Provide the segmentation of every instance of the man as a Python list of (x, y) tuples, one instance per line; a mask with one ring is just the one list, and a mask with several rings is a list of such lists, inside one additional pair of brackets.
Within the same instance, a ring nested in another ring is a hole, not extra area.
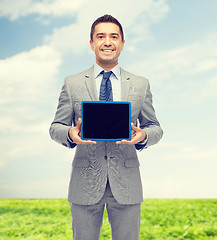
[[(76, 147), (69, 189), (68, 199), (71, 204), (73, 234), (74, 240), (95, 240), (99, 239), (105, 204), (108, 212), (108, 216), (112, 231), (112, 240), (138, 240), (140, 224), (140, 206), (143, 199), (138, 157), (135, 149), (143, 149), (157, 143), (161, 138), (163, 133), (159, 123), (156, 118), (154, 109), (152, 105), (152, 97), (148, 80), (142, 77), (139, 77), (125, 71), (118, 64), (118, 58), (124, 47), (125, 41), (122, 27), (118, 20), (109, 15), (104, 15), (96, 20), (92, 25), (90, 37), (90, 45), (96, 56), (96, 62), (93, 67), (81, 73), (67, 77), (61, 92), (58, 106), (54, 121), (51, 123), (50, 132), (51, 138), (65, 146), (71, 148)], [(111, 141), (107, 142), (100, 141), (82, 140), (80, 136), (81, 122), (81, 102), (102, 100), (103, 81), (107, 81), (111, 86), (112, 91), (108, 92), (111, 96), (110, 100), (117, 101), (131, 101), (132, 137), (130, 141), (124, 140), (115, 142)], [(109, 71), (109, 77), (104, 77)]]

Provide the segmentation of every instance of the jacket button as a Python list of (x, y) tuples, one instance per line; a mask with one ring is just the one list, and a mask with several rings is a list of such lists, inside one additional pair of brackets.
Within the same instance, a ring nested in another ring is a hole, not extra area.
[(107, 155), (106, 156), (105, 154), (104, 159), (107, 160)]

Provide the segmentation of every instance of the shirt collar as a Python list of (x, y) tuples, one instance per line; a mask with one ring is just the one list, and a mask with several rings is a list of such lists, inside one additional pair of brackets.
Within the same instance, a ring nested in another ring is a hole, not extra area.
[[(117, 80), (120, 80), (121, 78), (121, 73), (120, 75), (121, 69), (119, 64), (112, 69), (109, 71), (112, 71), (113, 74)], [(96, 79), (99, 75), (104, 69), (100, 67), (96, 62), (94, 65), (94, 76)]]

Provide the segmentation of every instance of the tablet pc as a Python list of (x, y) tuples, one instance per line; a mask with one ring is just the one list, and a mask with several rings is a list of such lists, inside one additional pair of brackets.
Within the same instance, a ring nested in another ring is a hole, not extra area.
[(131, 102), (119, 102), (115, 101), (111, 102), (107, 101), (83, 101), (81, 104), (81, 116), (82, 120), (81, 131), (81, 139), (85, 140), (104, 141), (116, 141), (125, 139), (127, 140), (131, 140)]

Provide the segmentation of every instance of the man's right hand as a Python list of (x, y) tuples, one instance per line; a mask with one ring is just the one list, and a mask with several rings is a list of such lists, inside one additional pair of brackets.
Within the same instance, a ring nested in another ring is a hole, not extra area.
[(78, 125), (69, 129), (69, 136), (72, 141), (77, 144), (96, 144), (96, 141), (86, 140), (82, 140), (80, 135), (81, 127), (82, 120), (83, 119), (79, 118), (77, 124)]

